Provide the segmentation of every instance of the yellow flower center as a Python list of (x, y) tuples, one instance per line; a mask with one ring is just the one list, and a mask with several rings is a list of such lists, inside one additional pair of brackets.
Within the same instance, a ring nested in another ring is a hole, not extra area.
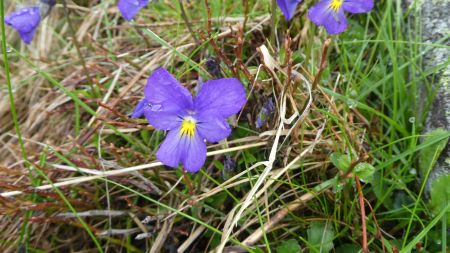
[(194, 119), (190, 117), (186, 117), (181, 124), (180, 135), (186, 135), (190, 137), (193, 137), (195, 132), (196, 127), (196, 123)]
[(329, 8), (335, 11), (336, 12), (338, 12), (342, 5), (344, 1), (345, 0), (332, 0), (329, 6)]

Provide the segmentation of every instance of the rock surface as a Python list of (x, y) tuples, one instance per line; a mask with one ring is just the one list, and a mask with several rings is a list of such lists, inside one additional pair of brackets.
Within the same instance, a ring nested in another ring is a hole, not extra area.
[[(435, 47), (425, 54), (424, 59), (424, 69), (427, 70), (442, 64), (447, 65), (434, 76), (434, 87), (437, 91), (435, 99), (425, 121), (425, 133), (433, 131), (434, 129), (441, 128), (450, 131), (450, 66), (449, 62), (450, 56), (450, 48)], [(421, 9), (422, 41), (426, 43), (438, 43), (442, 45), (450, 46), (450, 39), (441, 40), (450, 35), (450, 0), (425, 0), (419, 2), (419, 11)], [(448, 142), (429, 177), (427, 184), (427, 191), (430, 190), (432, 182), (439, 177), (450, 173), (450, 145)]]

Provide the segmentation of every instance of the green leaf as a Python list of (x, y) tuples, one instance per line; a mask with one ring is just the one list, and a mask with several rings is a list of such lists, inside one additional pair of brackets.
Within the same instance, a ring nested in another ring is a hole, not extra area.
[(214, 160), (213, 162), (215, 167), (220, 170), (223, 170), (224, 166), (222, 162), (218, 160)]
[(333, 164), (336, 167), (340, 170), (344, 172), (347, 172), (349, 168), (351, 163), (351, 159), (346, 155), (341, 154), (336, 152), (333, 152), (330, 156), (330, 160)]
[(357, 245), (353, 244), (344, 244), (336, 248), (336, 253), (358, 253), (361, 249), (361, 247)]
[(360, 163), (355, 166), (353, 171), (355, 175), (359, 177), (362, 181), (369, 183), (373, 182), (374, 177), (375, 169), (371, 164), (365, 163)]
[(422, 177), (423, 176), (427, 175), (427, 171), (431, 168), (433, 168), (436, 161), (435, 157), (439, 157), (440, 154), (443, 150), (448, 142), (449, 138), (450, 137), (442, 138), (446, 135), (448, 135), (448, 131), (441, 129), (437, 129), (427, 134), (428, 135), (424, 139), (423, 143), (431, 142), (434, 140), (443, 139), (433, 144), (429, 145), (425, 147), (420, 151), (419, 168)]
[(263, 250), (259, 248), (255, 248), (254, 247), (253, 252), (258, 253), (264, 253), (264, 250)]
[(276, 252), (279, 253), (301, 253), (303, 252), (296, 239), (291, 239), (281, 243), (281, 245), (277, 247)]
[(392, 208), (393, 204), (393, 200), (392, 198), (393, 192), (388, 189), (391, 185), (390, 181), (382, 175), (381, 171), (378, 171), (374, 173), (374, 178), (372, 186), (373, 191), (378, 200), (388, 209)]
[(333, 244), (334, 232), (331, 224), (327, 222), (328, 223), (320, 222), (312, 222), (311, 227), (307, 230), (308, 240), (309, 244), (319, 252), (322, 253), (327, 253), (331, 251), (332, 250), (334, 246)]
[(228, 196), (227, 192), (223, 191), (210, 197), (206, 199), (206, 203), (214, 207), (219, 207), (219, 206), (224, 204), (224, 203), (228, 197)]
[[(431, 197), (431, 204), (432, 210), (434, 214), (435, 215), (439, 214), (447, 205), (450, 201), (450, 173), (449, 175), (445, 175), (438, 178), (432, 183), (430, 195)], [(447, 214), (447, 222), (450, 226), (450, 211), (448, 211)]]

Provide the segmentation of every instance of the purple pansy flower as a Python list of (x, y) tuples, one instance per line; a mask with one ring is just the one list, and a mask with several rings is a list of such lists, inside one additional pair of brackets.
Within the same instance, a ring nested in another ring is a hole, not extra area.
[(123, 16), (127, 21), (131, 21), (136, 14), (149, 3), (149, 0), (119, 0), (118, 5), (118, 7)]
[(285, 18), (287, 21), (291, 20), (295, 13), (297, 6), (302, 0), (277, 0), (277, 3), (282, 12), (285, 17)]
[(149, 77), (144, 91), (145, 99), (138, 104), (132, 116), (145, 116), (151, 125), (160, 130), (170, 130), (155, 155), (163, 164), (175, 168), (181, 163), (188, 172), (197, 172), (204, 164), (206, 157), (206, 148), (205, 139), (210, 142), (217, 142), (223, 140), (231, 133), (231, 129), (227, 122), (226, 118), (240, 111), (246, 100), (245, 90), (240, 81), (234, 78), (224, 78), (205, 82), (195, 98), (164, 68), (159, 68)]
[(329, 34), (337, 34), (343, 32), (347, 27), (347, 22), (346, 17), (344, 12), (357, 13), (365, 13), (370, 11), (374, 6), (373, 0), (322, 0), (317, 4), (310, 8), (308, 14), (309, 18), (316, 24), (319, 26), (324, 26)]
[(14, 28), (19, 34), (21, 38), (26, 44), (30, 44), (33, 38), (41, 19), (39, 6), (34, 6), (32, 7), (28, 7), (20, 9), (16, 11), (5, 17), (5, 23), (10, 26)]

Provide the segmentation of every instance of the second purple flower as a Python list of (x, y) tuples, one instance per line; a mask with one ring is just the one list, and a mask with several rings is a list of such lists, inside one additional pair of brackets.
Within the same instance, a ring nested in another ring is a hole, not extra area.
[(223, 140), (231, 133), (231, 129), (227, 122), (226, 118), (240, 111), (246, 100), (246, 92), (239, 80), (234, 78), (224, 78), (205, 82), (195, 98), (164, 68), (159, 68), (149, 77), (144, 92), (145, 98), (138, 105), (133, 113), (133, 117), (145, 116), (151, 125), (160, 130), (169, 130), (166, 138), (162, 143), (156, 154), (157, 158), (166, 165), (175, 168), (181, 163), (186, 171), (194, 173), (200, 170), (206, 159), (206, 146), (205, 141), (216, 142)]
[(150, 0), (119, 0), (118, 5), (118, 7), (123, 16), (127, 21), (131, 21), (138, 12), (148, 4)]
[(323, 0), (318, 3), (309, 9), (308, 16), (316, 25), (320, 26), (324, 26), (329, 34), (337, 34), (342, 32), (346, 30), (347, 26), (347, 20), (344, 12), (357, 13), (362, 13), (369, 12), (374, 6), (373, 0)]
[(49, 14), (56, 2), (55, 0), (41, 0), (38, 5), (29, 7), (22, 8), (15, 11), (9, 15), (5, 17), (5, 24), (10, 26), (14, 28), (19, 34), (21, 38), (26, 44), (30, 44), (42, 19), (46, 17)]
[(277, 4), (285, 17), (285, 18), (287, 21), (291, 20), (295, 13), (297, 6), (302, 0), (277, 0)]

